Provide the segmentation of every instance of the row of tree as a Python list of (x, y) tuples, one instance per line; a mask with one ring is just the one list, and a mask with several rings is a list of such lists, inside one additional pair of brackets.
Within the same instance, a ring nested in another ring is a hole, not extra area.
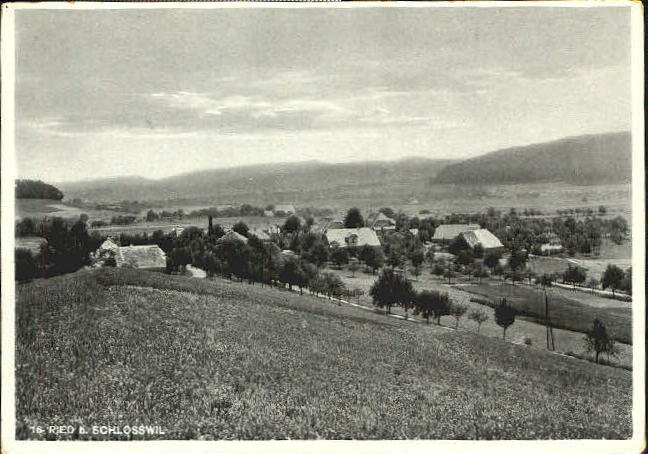
[[(455, 318), (455, 328), (457, 328), (460, 318), (466, 314), (468, 310), (467, 305), (451, 301), (447, 292), (441, 292), (433, 290), (423, 290), (419, 292), (415, 291), (411, 282), (400, 273), (388, 268), (382, 271), (379, 277), (370, 289), (369, 294), (372, 298), (374, 305), (380, 308), (384, 308), (386, 313), (390, 315), (392, 307), (397, 306), (402, 308), (405, 312), (405, 318), (408, 318), (410, 310), (426, 319), (428, 324), (431, 318), (439, 324), (441, 316), (451, 316)], [(502, 299), (501, 303), (495, 307), (494, 317), (496, 322), (503, 330), (503, 337), (505, 340), (506, 330), (515, 322), (516, 310), (507, 303), (506, 299)], [(489, 317), (481, 310), (477, 310), (470, 313), (469, 318), (478, 324), (478, 332), (481, 325)]]

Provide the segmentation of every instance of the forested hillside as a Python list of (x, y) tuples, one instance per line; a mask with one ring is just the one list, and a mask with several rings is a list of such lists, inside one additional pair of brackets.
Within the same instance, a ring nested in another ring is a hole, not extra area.
[(448, 166), (430, 180), (437, 184), (495, 184), (510, 183), (563, 182), (577, 184), (592, 184), (629, 182), (631, 177), (632, 158), (631, 153), (631, 137), (628, 132), (571, 137), (555, 141), (497, 151)]
[(47, 184), (39, 180), (16, 180), (16, 199), (44, 199), (61, 200), (63, 197), (63, 193), (57, 188), (49, 184)]

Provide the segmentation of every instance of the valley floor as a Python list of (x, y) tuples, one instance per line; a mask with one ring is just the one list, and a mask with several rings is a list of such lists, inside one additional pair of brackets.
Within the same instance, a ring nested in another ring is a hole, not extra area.
[(120, 269), (106, 269), (83, 272), (17, 286), (17, 336), (16, 345), (17, 439), (35, 438), (28, 428), (35, 424), (116, 425), (152, 424), (162, 426), (167, 434), (150, 437), (170, 439), (445, 439), (617, 439), (631, 437), (631, 373), (626, 370), (593, 364), (468, 332), (418, 323), (407, 323), (367, 311), (277, 289), (219, 279), (209, 280)]

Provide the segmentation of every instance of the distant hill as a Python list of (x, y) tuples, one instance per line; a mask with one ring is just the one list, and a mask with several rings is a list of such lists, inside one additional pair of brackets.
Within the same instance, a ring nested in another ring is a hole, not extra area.
[(516, 183), (563, 182), (577, 184), (592, 184), (629, 182), (631, 178), (631, 135), (626, 132), (570, 137), (559, 140), (526, 146), (509, 148), (493, 152), (448, 166), (430, 180), (435, 184), (497, 184)]
[(18, 199), (40, 199), (61, 200), (64, 196), (62, 192), (56, 187), (38, 180), (16, 180), (15, 187), (15, 197)]
[(180, 199), (234, 201), (288, 201), (328, 199), (368, 191), (384, 191), (388, 188), (397, 186), (410, 191), (416, 187), (423, 187), (431, 176), (455, 161), (418, 158), (409, 158), (398, 161), (388, 161), (357, 163), (329, 164), (316, 161), (255, 165), (193, 172), (156, 180), (136, 177), (111, 178), (58, 184), (65, 191), (67, 199), (78, 197), (90, 200), (175, 200)]

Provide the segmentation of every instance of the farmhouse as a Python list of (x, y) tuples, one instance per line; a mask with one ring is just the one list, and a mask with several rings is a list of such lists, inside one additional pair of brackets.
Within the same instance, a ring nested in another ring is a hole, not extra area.
[(98, 253), (109, 252), (116, 253), (119, 248), (119, 246), (115, 243), (111, 237), (108, 237), (100, 246), (97, 250)]
[(563, 251), (563, 247), (561, 242), (559, 236), (552, 231), (545, 232), (546, 240), (544, 243), (540, 245), (540, 253), (543, 255), (548, 255), (557, 254)]
[(296, 213), (296, 211), (293, 205), (283, 204), (285, 205), (279, 205), (275, 206), (274, 213), (275, 216), (286, 216), (291, 215)]
[(333, 219), (333, 220), (328, 221), (323, 227), (322, 231), (325, 232), (328, 230), (335, 229), (343, 229), (344, 225), (343, 221), (337, 219)]
[(502, 252), (505, 248), (498, 238), (487, 229), (479, 229), (477, 230), (473, 230), (462, 232), (460, 235), (472, 250), (478, 245), (482, 246), (484, 252)]
[(162, 270), (166, 268), (166, 257), (164, 252), (156, 245), (145, 245), (141, 246), (133, 246), (119, 247), (115, 254), (115, 263), (117, 267), (126, 268), (132, 268), (152, 270)]
[(432, 238), (432, 242), (438, 242), (442, 243), (451, 241), (462, 233), (470, 231), (479, 230), (481, 226), (474, 224), (442, 224), (437, 227)]
[(265, 217), (274, 217), (274, 212), (271, 210), (264, 210), (263, 213)]
[(244, 243), (247, 244), (248, 240), (246, 237), (232, 230), (230, 230), (217, 240), (217, 243), (229, 242), (234, 241), (239, 241)]
[(384, 213), (380, 212), (373, 221), (371, 225), (372, 229), (376, 231), (384, 231), (395, 230), (396, 222), (392, 219), (385, 215)]
[(348, 247), (377, 246), (380, 246), (380, 242), (375, 231), (367, 227), (363, 227), (361, 228), (348, 228), (327, 230), (325, 235), (330, 247), (339, 247), (343, 248)]

